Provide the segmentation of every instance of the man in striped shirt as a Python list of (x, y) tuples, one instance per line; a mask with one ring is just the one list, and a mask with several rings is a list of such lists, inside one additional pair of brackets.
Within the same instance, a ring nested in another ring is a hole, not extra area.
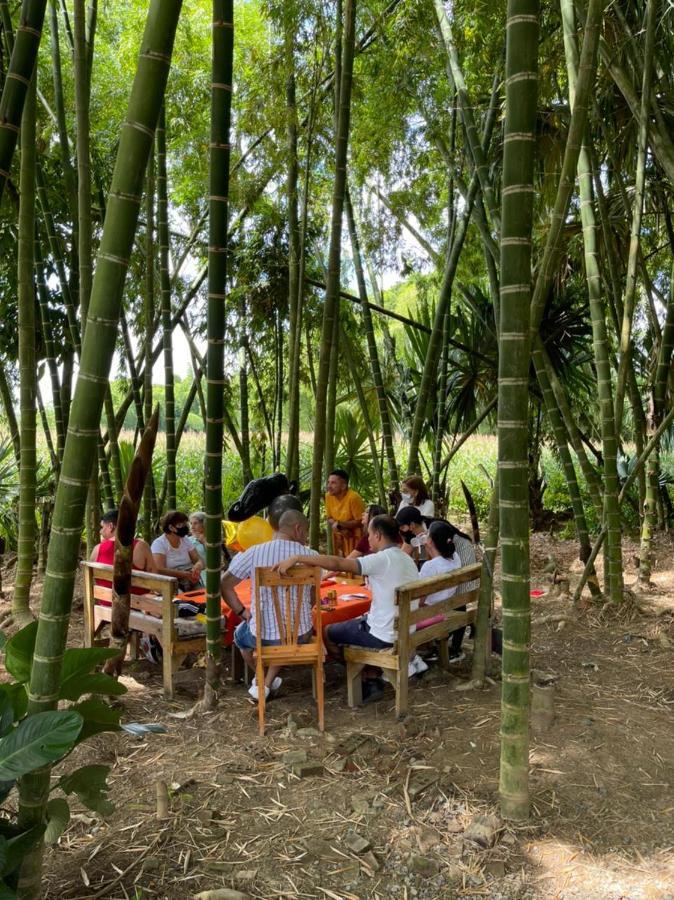
[[(247, 578), (251, 580), (251, 597), (255, 597), (255, 573), (257, 568), (273, 566), (293, 555), (317, 555), (315, 551), (306, 547), (309, 522), (301, 511), (296, 509), (285, 509), (278, 521), (270, 514), (269, 520), (274, 532), (272, 540), (251, 547), (234, 558), (221, 582), (221, 595), (229, 607), (244, 620), (236, 627), (234, 640), (248, 666), (255, 672), (255, 654), (257, 629), (261, 624), (256, 621), (254, 600), (250, 609), (244, 608), (235, 591), (236, 585)], [(281, 636), (274, 611), (272, 591), (268, 588), (261, 588), (260, 600), (263, 615), (261, 638), (264, 645), (275, 646), (281, 645)], [(309, 588), (303, 588), (303, 601), (300, 607), (299, 643), (307, 642), (312, 636), (311, 596)], [(278, 674), (281, 669), (276, 666), (270, 666), (265, 677), (265, 698), (273, 690), (278, 690), (282, 681)], [(254, 678), (249, 693), (253, 699), (257, 699), (259, 689)], [(290, 594), (294, 601), (296, 595)]]

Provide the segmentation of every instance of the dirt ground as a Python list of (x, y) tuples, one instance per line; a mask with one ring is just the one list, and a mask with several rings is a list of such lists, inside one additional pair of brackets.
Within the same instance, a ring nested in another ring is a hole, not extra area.
[[(355, 711), (347, 707), (343, 670), (334, 664), (327, 669), (325, 734), (317, 733), (308, 672), (290, 673), (268, 711), (268, 736), (259, 739), (255, 711), (243, 686), (228, 681), (217, 712), (197, 719), (174, 718), (190, 709), (202, 685), (203, 668), (182, 672), (175, 702), (163, 699), (160, 668), (144, 662), (130, 665), (125, 676), (124, 721), (164, 723), (169, 732), (138, 739), (126, 734), (99, 735), (76, 751), (67, 768), (95, 762), (111, 765), (111, 795), (117, 810), (106, 822), (76, 806), (69, 828), (44, 859), (46, 898), (187, 898), (201, 891), (229, 888), (254, 898), (493, 898), (605, 898), (609, 900), (674, 900), (674, 671), (674, 540), (660, 537), (653, 591), (638, 596), (646, 612), (604, 610), (588, 604), (576, 611), (569, 599), (550, 592), (550, 556), (573, 585), (580, 571), (574, 543), (536, 534), (532, 539), (532, 587), (549, 592), (533, 601), (532, 667), (555, 678), (555, 721), (549, 729), (531, 737), (531, 819), (525, 827), (499, 823), (485, 847), (470, 838), (476, 817), (496, 815), (499, 755), (499, 657), (493, 657), (493, 677), (485, 690), (467, 689), (471, 654), (449, 675), (434, 666), (410, 685), (410, 715), (400, 724), (393, 715), (393, 696)], [(170, 785), (170, 818), (159, 822), (156, 816), (156, 781)], [(316, 763), (315, 774), (297, 777), (289, 763), (303, 754)], [(625, 542), (626, 583), (635, 581), (635, 545)], [(71, 641), (76, 646), (81, 638), (81, 603), (77, 605)]]

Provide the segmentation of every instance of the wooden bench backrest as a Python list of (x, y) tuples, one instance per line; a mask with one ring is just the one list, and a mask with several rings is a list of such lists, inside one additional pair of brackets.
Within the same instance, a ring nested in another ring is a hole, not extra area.
[[(131, 609), (151, 614), (167, 620), (172, 629), (175, 613), (173, 601), (178, 587), (177, 578), (133, 569), (131, 586), (147, 590), (146, 594), (131, 594)], [(81, 563), (84, 573), (85, 603), (88, 609), (101, 600), (112, 603), (112, 588), (96, 584), (96, 579), (112, 582), (113, 566), (91, 561), (85, 561)]]
[[(452, 571), (448, 573), (416, 580), (400, 586), (396, 591), (395, 601), (397, 610), (396, 615), (396, 628), (399, 642), (406, 645), (422, 643), (443, 635), (446, 630), (446, 623), (439, 623), (422, 630), (417, 641), (414, 634), (410, 635), (410, 628), (423, 621), (441, 614), (446, 616), (458, 608), (477, 601), (479, 594), (479, 583), (482, 563), (475, 563)], [(429, 606), (418, 607), (415, 611), (411, 609), (412, 602), (426, 596), (471, 582), (477, 582), (477, 587), (468, 593), (456, 593), (451, 597)]]

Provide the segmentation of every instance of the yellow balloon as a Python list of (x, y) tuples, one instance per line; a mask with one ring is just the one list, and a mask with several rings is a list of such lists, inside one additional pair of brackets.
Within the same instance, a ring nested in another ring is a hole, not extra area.
[(262, 543), (271, 540), (273, 535), (272, 529), (269, 522), (258, 516), (253, 516), (239, 524), (236, 537), (238, 544), (245, 550), (254, 545)]
[(227, 520), (222, 520), (222, 526), (223, 540), (226, 545), (231, 545), (236, 539), (238, 524)]

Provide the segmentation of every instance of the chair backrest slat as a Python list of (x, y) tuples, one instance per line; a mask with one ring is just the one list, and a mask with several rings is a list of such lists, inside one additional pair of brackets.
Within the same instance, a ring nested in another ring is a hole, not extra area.
[[(260, 625), (256, 630), (261, 633), (265, 614), (275, 616), (278, 631), (282, 644), (286, 646), (297, 645), (300, 634), (301, 610), (305, 590), (309, 590), (312, 601), (319, 597), (321, 570), (317, 567), (296, 567), (284, 577), (268, 566), (256, 569), (255, 586), (256, 619)], [(272, 598), (271, 609), (265, 610), (261, 601), (261, 591), (264, 587), (270, 589)], [(278, 592), (283, 591), (282, 600)]]

